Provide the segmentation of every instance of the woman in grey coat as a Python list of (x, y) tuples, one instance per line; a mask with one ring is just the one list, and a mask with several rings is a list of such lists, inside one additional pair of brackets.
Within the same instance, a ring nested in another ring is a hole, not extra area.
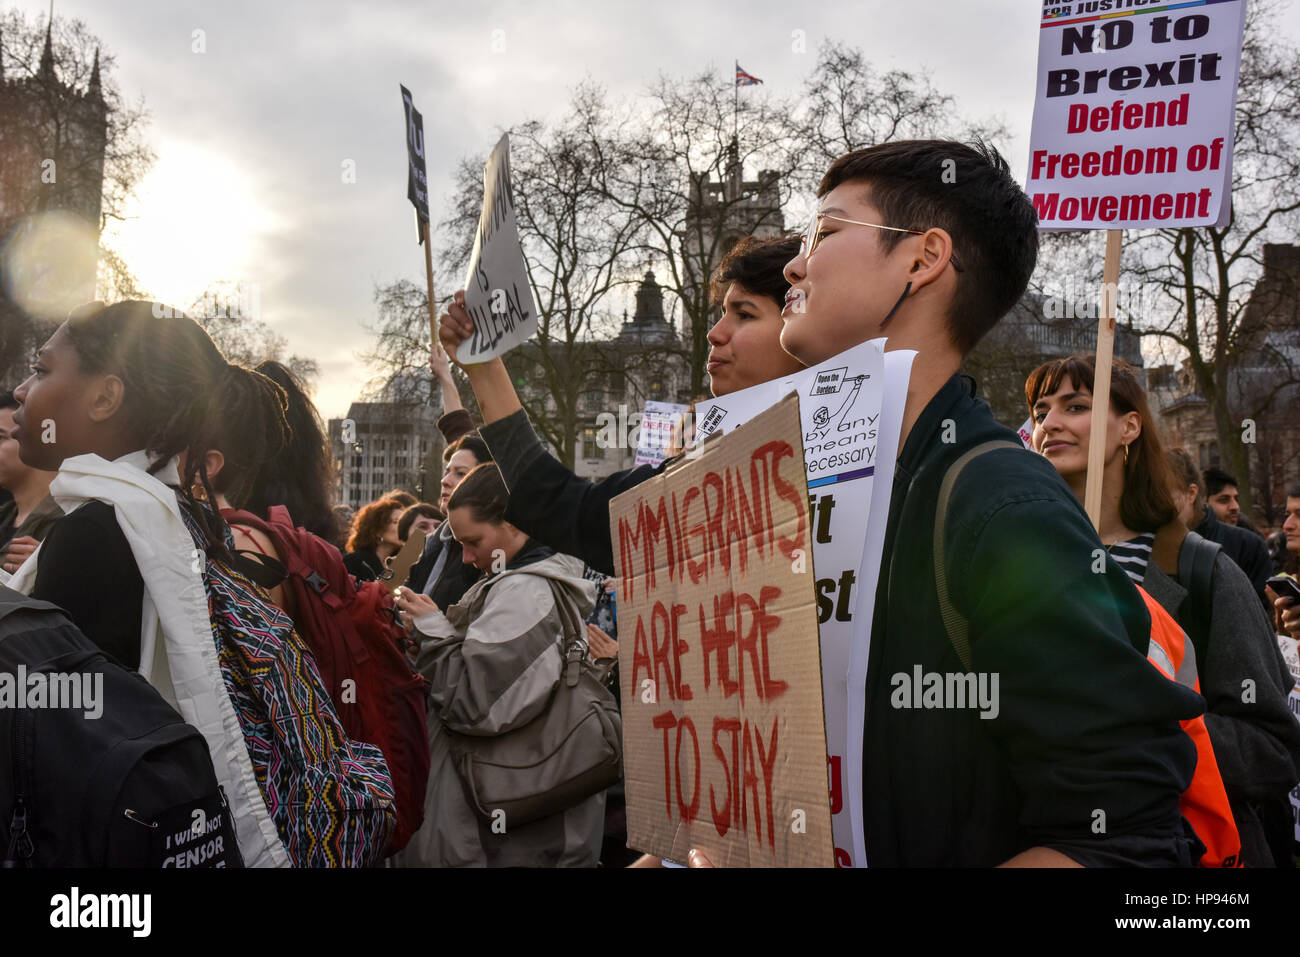
[(417, 667), (430, 681), (429, 725), (431, 766), (423, 825), (394, 862), (404, 866), (596, 866), (603, 833), (604, 795), (603, 791), (547, 818), (516, 826), (502, 814), (491, 820), (481, 819), (470, 803), (451, 754), (448, 730), (466, 735), (499, 735), (523, 726), (544, 712), (553, 699), (561, 677), (565, 622), (581, 624), (594, 605), (595, 586), (582, 578), (583, 562), (537, 544), (502, 518), (509, 496), (495, 464), (484, 463), (468, 474), (448, 501), (448, 520), (466, 562), (486, 573), (457, 603), (443, 612), (429, 597), (404, 588), (396, 603), (411, 619), (422, 643)]
[[(1292, 680), (1250, 579), (1218, 546), (1189, 531), (1177, 516), (1183, 503), (1174, 501), (1175, 482), (1143, 389), (1129, 366), (1118, 359), (1112, 372), (1109, 420), (1105, 443), (1099, 536), (1113, 559), (1176, 619), (1191, 640), (1206, 706), (1205, 721), (1242, 844), (1241, 858), (1247, 866), (1274, 866), (1265, 823), (1300, 778), (1300, 728), (1287, 706)], [(1029, 376), (1025, 394), (1034, 423), (1033, 448), (1049, 459), (1082, 502), (1084, 497), (1092, 411), (1093, 360), (1083, 355), (1046, 363)]]

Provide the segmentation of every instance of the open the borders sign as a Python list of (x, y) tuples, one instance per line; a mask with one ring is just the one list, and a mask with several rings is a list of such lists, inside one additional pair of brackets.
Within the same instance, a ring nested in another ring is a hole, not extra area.
[(1230, 214), (1234, 115), (1246, 0), (1207, 0), (1162, 4), (1128, 0), (1075, 0), (1043, 3), (1027, 188), (1043, 229), (1157, 228), (1225, 224)]

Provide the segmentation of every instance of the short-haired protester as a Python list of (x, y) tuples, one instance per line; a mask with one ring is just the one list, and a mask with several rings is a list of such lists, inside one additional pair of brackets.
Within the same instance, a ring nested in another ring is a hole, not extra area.
[[(946, 140), (894, 141), (844, 155), (832, 164), (818, 188), (820, 205), (786, 274), (791, 283), (781, 344), (809, 366), (874, 337), (888, 336), (887, 349), (916, 349), (902, 421), (896, 465), (875, 604), (866, 692), (862, 791), (866, 854), (873, 865), (1189, 865), (1196, 848), (1177, 807), (1192, 776), (1196, 749), (1177, 723), (1200, 712), (1200, 698), (1161, 676), (1144, 658), (1149, 636), (1145, 606), (1116, 564), (1094, 574), (1092, 557), (1100, 542), (1077, 501), (1047, 462), (1025, 451), (1012, 431), (999, 424), (959, 369), (968, 353), (1022, 296), (1035, 265), (1038, 239), (1034, 209), (997, 152)], [(891, 706), (891, 675), (964, 671), (999, 675), (1000, 713), (991, 720), (961, 709), (903, 710)], [(946, 532), (938, 555), (933, 544), (940, 488), (951, 467), (989, 441), (1002, 445), (968, 459), (944, 504)], [(965, 619), (970, 652), (959, 656), (944, 620)], [(1095, 808), (1106, 808), (1107, 831), (1099, 835), (1092, 824)], [(936, 564), (946, 567), (947, 595), (938, 594)]]
[[(1203, 584), (1180, 577), (1180, 557), (1202, 540), (1180, 520), (1174, 480), (1144, 391), (1129, 365), (1117, 360), (1112, 371), (1100, 517), (1100, 539), (1116, 562), (1177, 620), (1194, 644), (1202, 694), (1207, 702), (1205, 720), (1242, 843), (1242, 860), (1249, 866), (1274, 866), (1267, 823), (1287, 801), (1287, 793), (1300, 778), (1300, 731), (1286, 700), (1293, 681), (1249, 579), (1221, 549), (1215, 556), (1207, 595)], [(1095, 364), (1087, 355), (1046, 362), (1029, 374), (1025, 397), (1034, 421), (1033, 448), (1051, 463), (1082, 502), (1086, 483)], [(1247, 681), (1252, 693), (1242, 693)]]
[(498, 735), (522, 726), (544, 713), (562, 676), (561, 640), (568, 622), (577, 628), (594, 606), (595, 586), (583, 578), (583, 563), (538, 543), (505, 519), (509, 495), (496, 465), (488, 462), (475, 468), (450, 495), (447, 521), (466, 562), (484, 574), (455, 607), (441, 611), (428, 596), (403, 588), (397, 603), (411, 618), (422, 642), (418, 668), (430, 681), (431, 764), (424, 824), (397, 858), (404, 866), (595, 866), (601, 847), (605, 795), (603, 791), (547, 818), (521, 825), (506, 823), (503, 831), (479, 816), (469, 802), (449, 748), (448, 731), (477, 736)]
[(349, 572), (362, 582), (378, 580), (383, 574), (388, 560), (400, 549), (402, 543), (398, 535), (399, 521), (406, 507), (396, 498), (384, 498), (364, 505), (354, 516), (350, 537), (347, 542), (344, 562)]
[[(667, 464), (640, 466), (594, 482), (580, 477), (546, 453), (519, 402), (510, 377), (500, 358), (483, 363), (464, 367), (485, 421), (480, 433), (492, 452), (509, 487), (527, 491), (511, 498), (507, 519), (563, 553), (575, 555), (606, 575), (614, 573), (607, 506), (614, 497), (661, 472)], [(788, 284), (780, 273), (783, 262), (798, 249), (797, 237), (741, 241), (722, 261), (712, 276), (711, 296), (722, 313), (709, 331), (708, 372), (713, 395), (720, 396), (798, 371), (803, 365), (780, 348), (781, 310)], [(474, 331), (460, 291), (440, 320), (440, 340), (450, 355)]]
[(1168, 449), (1167, 458), (1175, 483), (1174, 497), (1180, 508), (1180, 519), (1188, 528), (1204, 538), (1220, 545), (1226, 555), (1238, 565), (1251, 581), (1267, 612), (1272, 614), (1273, 604), (1265, 595), (1266, 582), (1272, 573), (1273, 564), (1267, 544), (1256, 534), (1246, 529), (1220, 521), (1214, 509), (1206, 503), (1202, 490), (1201, 478), (1189, 453), (1183, 448)]
[(404, 544), (414, 531), (422, 532), (427, 536), (433, 533), (443, 521), (445, 517), (444, 513), (434, 506), (423, 502), (419, 502), (404, 511), (399, 521), (398, 532), (398, 537)]
[(283, 395), (270, 379), (227, 362), (207, 334), (194, 321), (156, 303), (129, 301), (78, 308), (38, 351), (31, 376), (17, 388), (16, 434), (24, 463), (59, 472), (50, 490), (67, 512), (10, 584), (17, 590), (62, 607), (90, 640), (129, 668), (138, 670), (205, 738), (230, 807), (243, 858), (248, 866), (371, 864), (382, 858), (395, 821), (391, 776), (378, 748), (347, 739), (310, 658), (288, 619), (251, 583), (229, 570), (234, 548), (227, 527), (211, 505), (217, 498), (207, 475), (207, 456), (226, 417), (244, 421), (247, 442), (237, 453), (253, 463), (277, 452), (284, 439)]

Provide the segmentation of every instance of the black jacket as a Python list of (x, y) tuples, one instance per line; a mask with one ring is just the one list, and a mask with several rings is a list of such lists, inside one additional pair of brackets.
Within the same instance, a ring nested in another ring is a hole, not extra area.
[[(993, 866), (1034, 845), (1051, 847), (1086, 865), (1190, 864), (1192, 848), (1177, 804), (1196, 763), (1195, 747), (1177, 723), (1203, 711), (1203, 699), (1161, 676), (1145, 659), (1150, 627), (1144, 605), (1125, 573), (1107, 559), (1103, 575), (1090, 571), (1100, 542), (1076, 498), (1045, 459), (1020, 449), (991, 451), (964, 473), (951, 498), (946, 552), (953, 601), (970, 622), (974, 670), (999, 676), (999, 717), (981, 720), (975, 710), (896, 710), (890, 705), (892, 674), (962, 671), (939, 616), (931, 548), (937, 488), (946, 465), (967, 449), (993, 438), (1017, 440), (957, 376), (927, 406), (899, 457), (870, 647), (864, 756), (864, 821), (868, 859), (873, 866)], [(481, 429), (512, 492), (507, 519), (529, 534), (612, 574), (608, 510), (609, 499), (658, 471), (648, 465), (595, 483), (577, 478), (543, 451), (522, 412)], [(954, 419), (956, 444), (941, 441), (948, 418)]]
[(609, 503), (617, 496), (666, 469), (668, 461), (656, 466), (645, 465), (617, 473), (595, 482), (577, 476), (546, 452), (522, 409), (507, 418), (481, 427), (480, 435), (488, 445), (511, 493), (504, 519), (559, 552), (582, 558), (588, 565), (610, 576), (615, 573), (609, 521)]
[(999, 676), (999, 716), (985, 721), (976, 710), (904, 710), (891, 707), (891, 675), (963, 672), (941, 618), (934, 579), (933, 533), (938, 487), (949, 464), (967, 450), (992, 439), (1016, 441), (962, 377), (954, 376), (927, 405), (908, 437), (896, 467), (869, 653), (863, 784), (867, 856), (874, 866), (992, 866), (1036, 845), (1052, 848), (1085, 865), (1187, 865), (1193, 852), (1177, 804), (1196, 766), (1195, 747), (1177, 723), (1204, 710), (1202, 698), (1160, 675), (1145, 659), (1151, 626), (1143, 602), (1126, 574), (1107, 557), (1100, 575), (1092, 570), (1106, 553), (1079, 502), (1046, 459), (1019, 448), (993, 450), (970, 464), (953, 489), (948, 511), (945, 557), (953, 606), (969, 620), (973, 672)]
[(1262, 603), (1270, 620), (1272, 619), (1273, 605), (1265, 595), (1266, 581), (1272, 574), (1273, 565), (1266, 542), (1255, 532), (1219, 521), (1212, 507), (1206, 505), (1203, 519), (1193, 530), (1203, 537), (1220, 545), (1226, 555), (1242, 569), (1250, 580)]
[[(1205, 721), (1242, 844), (1242, 858), (1248, 866), (1272, 866), (1267, 806), (1287, 805), (1287, 793), (1300, 779), (1300, 731), (1287, 700), (1294, 681), (1282, 656), (1269, 619), (1255, 605), (1253, 591), (1242, 570), (1221, 549), (1212, 572), (1208, 621), (1201, 621), (1201, 603), (1189, 600), (1187, 584), (1178, 578), (1178, 560), (1188, 532), (1179, 521), (1158, 530), (1142, 585), (1194, 639), (1201, 691), (1207, 702)], [(1245, 679), (1252, 681), (1253, 694), (1243, 695)], [(1286, 814), (1286, 831), (1292, 831), (1290, 813)]]
[(384, 569), (384, 564), (379, 558), (375, 549), (362, 549), (344, 554), (344, 564), (348, 572), (354, 576), (361, 582), (367, 582), (377, 580), (382, 576)]

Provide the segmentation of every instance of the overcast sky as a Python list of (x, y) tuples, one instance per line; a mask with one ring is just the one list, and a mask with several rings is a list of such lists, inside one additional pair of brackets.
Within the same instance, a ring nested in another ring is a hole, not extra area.
[[(342, 416), (369, 374), (355, 354), (368, 346), (362, 323), (373, 318), (372, 287), (403, 277), (423, 282), (423, 254), (414, 241), (413, 212), (405, 197), (406, 169), (399, 83), (407, 85), (424, 117), (431, 201), (437, 218), (447, 203), (451, 173), (460, 157), (488, 151), (501, 127), (561, 111), (573, 86), (588, 76), (618, 97), (637, 94), (661, 72), (684, 76), (712, 66), (724, 78), (736, 58), (775, 95), (795, 92), (827, 36), (858, 46), (878, 68), (928, 69), (938, 90), (954, 94), (963, 115), (1001, 115), (1015, 136), (1008, 154), (1023, 183), (1037, 52), (1037, 0), (938, 0), (929, 4), (867, 0), (845, 4), (655, 0), (651, 2), (427, 2), (303, 0), (56, 0), (55, 16), (81, 19), (117, 58), (116, 81), (128, 101), (142, 96), (151, 114), (149, 137), (158, 158), (120, 245), (151, 293), (187, 303), (211, 281), (258, 282), (263, 318), (288, 339), (292, 351), (315, 358), (322, 368), (316, 398), (324, 416)], [(1291, 3), (1282, 24), (1291, 39), (1300, 38), (1300, 8)], [(341, 181), (344, 160), (356, 161), (356, 183)], [(791, 52), (795, 29), (806, 34), (807, 53)], [(45, 13), (45, 2), (21, 2), (28, 17)], [(495, 30), (504, 31), (505, 52), (490, 52)], [(192, 53), (194, 30), (202, 30), (206, 53)]]

